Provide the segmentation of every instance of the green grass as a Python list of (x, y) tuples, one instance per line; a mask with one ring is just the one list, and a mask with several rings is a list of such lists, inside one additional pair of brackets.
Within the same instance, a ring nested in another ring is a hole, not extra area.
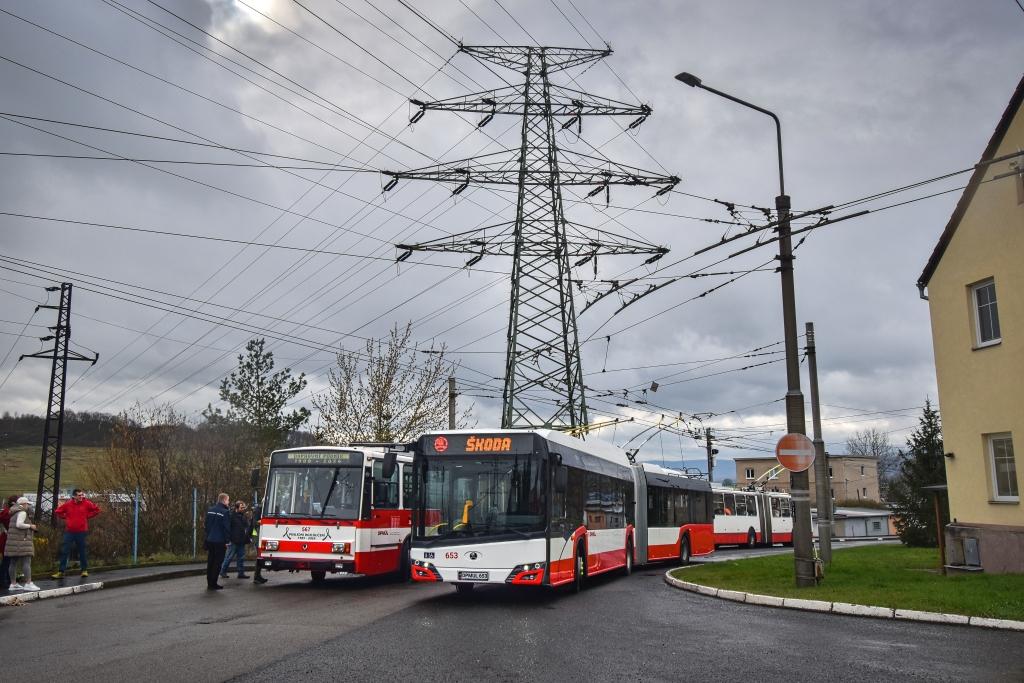
[(709, 564), (672, 571), (672, 575), (681, 580), (727, 589), (769, 595), (1006, 619), (1024, 620), (1024, 574), (989, 575), (981, 573), (944, 576), (939, 572), (937, 549), (884, 545), (840, 549), (834, 553), (832, 565), (825, 568), (825, 580), (817, 587), (801, 589), (795, 588), (793, 556), (789, 554)]
[[(5, 496), (10, 494), (36, 491), (42, 447), (41, 443), (37, 446), (13, 446), (0, 450), (0, 493)], [(65, 488), (83, 485), (83, 466), (89, 459), (99, 456), (105, 449), (98, 447), (65, 446), (62, 450), (61, 467), (61, 488)]]

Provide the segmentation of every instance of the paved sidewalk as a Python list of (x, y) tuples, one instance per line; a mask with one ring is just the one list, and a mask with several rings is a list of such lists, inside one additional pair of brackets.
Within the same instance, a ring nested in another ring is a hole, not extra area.
[[(17, 597), (26, 602), (31, 600), (75, 594), (88, 591), (191, 576), (203, 576), (207, 568), (205, 562), (179, 564), (91, 570), (89, 577), (81, 577), (77, 570), (68, 572), (63, 579), (51, 579), (48, 574), (33, 574), (34, 583), (39, 586), (40, 591), (0, 591), (0, 605), (12, 603), (10, 598)], [(255, 566), (249, 561), (246, 565), (246, 571), (251, 574)]]

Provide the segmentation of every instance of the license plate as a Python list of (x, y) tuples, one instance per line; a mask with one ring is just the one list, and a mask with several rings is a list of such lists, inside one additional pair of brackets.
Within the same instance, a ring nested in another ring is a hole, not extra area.
[(489, 572), (469, 571), (458, 571), (458, 579), (461, 581), (489, 581)]

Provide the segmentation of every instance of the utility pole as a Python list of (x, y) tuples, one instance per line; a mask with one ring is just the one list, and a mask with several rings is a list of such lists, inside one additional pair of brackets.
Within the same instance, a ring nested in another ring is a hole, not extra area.
[(449, 429), (456, 429), (456, 382), (454, 376), (449, 376), (448, 381), (448, 425)]
[(51, 376), (38, 483), (34, 521), (39, 522), (45, 507), (51, 519), (57, 502), (59, 493), (67, 367), (68, 361), (88, 361), (95, 365), (98, 359), (98, 353), (91, 359), (69, 349), (71, 331), (70, 324), (72, 283), (62, 283), (60, 287), (47, 287), (46, 292), (61, 291), (59, 306), (42, 305), (36, 306), (37, 311), (42, 308), (58, 310), (57, 325), (50, 328), (55, 333), (39, 339), (44, 342), (54, 340), (54, 346), (52, 350), (19, 356), (19, 362), (26, 357), (52, 360)]
[(712, 447), (712, 431), (709, 427), (705, 429), (705, 433), (707, 460), (708, 482), (710, 483), (713, 481), (712, 476), (714, 464), (714, 455), (718, 453), (718, 451)]
[(522, 46), (459, 46), (459, 52), (513, 71), (525, 79), (522, 83), (438, 101), (410, 100), (419, 109), (410, 121), (418, 121), (428, 109), (483, 114), (478, 127), (484, 126), (499, 113), (521, 117), (521, 134), (518, 148), (407, 171), (384, 172), (392, 178), (383, 190), (391, 190), (401, 178), (453, 183), (455, 196), (473, 184), (516, 186), (517, 190), (516, 219), (428, 242), (398, 245), (400, 262), (416, 251), (454, 252), (468, 255), (467, 268), (489, 255), (509, 256), (513, 259), (501, 427), (567, 428), (577, 434), (588, 422), (570, 269), (592, 262), (596, 272), (598, 256), (629, 254), (648, 255), (648, 264), (664, 256), (669, 249), (601, 230), (600, 234), (565, 217), (562, 186), (590, 186), (588, 197), (603, 195), (607, 204), (612, 184), (657, 187), (659, 195), (669, 192), (680, 179), (558, 148), (557, 131), (574, 127), (579, 136), (585, 116), (634, 116), (630, 129), (636, 128), (652, 113), (650, 106), (623, 103), (561, 86), (551, 81), (552, 75), (610, 56), (611, 49)]
[(806, 350), (809, 370), (813, 432), (813, 442), (815, 450), (814, 468), (816, 481), (816, 489), (819, 548), (821, 560), (828, 566), (831, 562), (832, 550), (831, 545), (833, 518), (833, 510), (828, 473), (827, 455), (822, 438), (816, 360), (816, 348), (814, 326), (813, 322), (806, 322), (805, 326), (806, 332)]

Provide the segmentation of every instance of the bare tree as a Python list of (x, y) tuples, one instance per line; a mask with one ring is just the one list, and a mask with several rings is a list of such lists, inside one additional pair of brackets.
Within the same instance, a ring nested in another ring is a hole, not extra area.
[[(337, 366), (329, 372), (329, 389), (325, 395), (313, 399), (314, 406), (321, 412), (321, 424), (314, 432), (320, 441), (333, 444), (346, 444), (356, 441), (406, 441), (425, 431), (448, 427), (448, 401), (447, 378), (452, 370), (445, 358), (445, 347), (421, 349), (411, 339), (411, 323), (403, 329), (393, 328), (387, 340), (368, 340), (362, 353), (342, 351), (337, 354)], [(457, 420), (458, 427), (468, 424), (470, 410), (466, 409)]]
[(846, 440), (846, 451), (850, 455), (876, 458), (880, 487), (884, 495), (889, 485), (900, 472), (901, 458), (898, 450), (890, 443), (888, 434), (873, 428), (863, 431), (859, 431)]

